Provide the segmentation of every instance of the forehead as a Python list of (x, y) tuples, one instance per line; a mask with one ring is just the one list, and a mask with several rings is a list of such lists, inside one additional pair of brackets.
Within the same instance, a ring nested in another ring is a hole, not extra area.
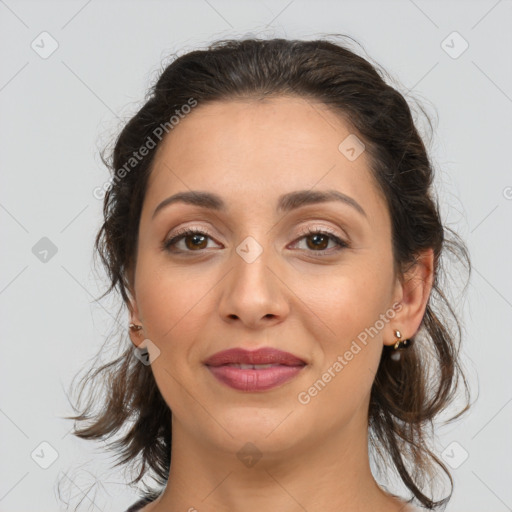
[(146, 203), (155, 204), (172, 193), (188, 190), (208, 189), (237, 202), (246, 200), (245, 192), (253, 197), (265, 197), (267, 201), (291, 190), (333, 188), (353, 197), (365, 204), (373, 203), (377, 209), (385, 207), (379, 189), (370, 172), (368, 156), (364, 150), (354, 159), (346, 150), (352, 146), (357, 152), (361, 151), (357, 136), (343, 118), (321, 102), (297, 97), (277, 97), (265, 99), (218, 101), (199, 105), (173, 128), (161, 143), (156, 154), (146, 193)]

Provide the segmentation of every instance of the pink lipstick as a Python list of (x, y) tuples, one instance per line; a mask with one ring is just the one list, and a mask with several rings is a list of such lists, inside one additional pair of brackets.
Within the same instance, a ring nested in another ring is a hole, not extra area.
[(264, 391), (278, 386), (288, 381), (294, 377), (306, 366), (306, 362), (292, 354), (268, 347), (250, 351), (240, 348), (231, 349), (219, 352), (208, 358), (204, 363), (218, 380), (231, 387), (238, 390), (250, 392)]

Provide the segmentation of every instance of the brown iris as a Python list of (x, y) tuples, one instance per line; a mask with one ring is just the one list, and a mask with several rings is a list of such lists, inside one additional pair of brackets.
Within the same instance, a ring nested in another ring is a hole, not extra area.
[[(185, 244), (187, 248), (192, 250), (197, 249), (202, 249), (206, 248), (207, 244), (207, 236), (199, 234), (193, 234), (185, 237)], [(189, 244), (189, 242), (192, 238), (193, 242)]]
[[(313, 234), (306, 237), (307, 241), (308, 248), (314, 250), (322, 250), (327, 248), (329, 241), (329, 237), (324, 234), (319, 233), (317, 234)], [(200, 234), (192, 234), (185, 237), (185, 243), (186, 247), (190, 250), (199, 249), (203, 249), (207, 247), (207, 236)]]
[[(329, 237), (323, 234), (314, 234), (307, 237), (307, 242), (308, 248), (313, 249), (320, 249), (320, 250), (324, 249), (328, 246), (329, 238)], [(313, 240), (313, 245), (309, 245), (311, 240)]]

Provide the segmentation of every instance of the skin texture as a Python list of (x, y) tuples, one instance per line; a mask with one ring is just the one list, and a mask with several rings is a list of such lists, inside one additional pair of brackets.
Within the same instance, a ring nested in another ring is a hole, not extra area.
[[(367, 447), (369, 395), (384, 344), (395, 343), (394, 329), (399, 329), (404, 340), (418, 332), (432, 286), (433, 256), (431, 249), (419, 255), (417, 263), (402, 280), (393, 271), (390, 218), (386, 203), (370, 173), (365, 152), (352, 162), (337, 147), (351, 132), (342, 119), (323, 104), (295, 97), (279, 97), (270, 99), (217, 102), (199, 106), (173, 129), (158, 149), (141, 214), (136, 266), (131, 271), (131, 321), (144, 328), (130, 335), (134, 346), (149, 338), (149, 354), (158, 355), (150, 365), (158, 386), (173, 415), (172, 463), (168, 485), (160, 499), (144, 507), (144, 512), (269, 510), (290, 511), (406, 511), (405, 503), (382, 491), (370, 472)], [(233, 347), (252, 349), (269, 346), (290, 352), (309, 363), (296, 378), (266, 392), (248, 393), (231, 389), (215, 378), (202, 362), (216, 352)], [(280, 194), (301, 190), (335, 189), (355, 199), (366, 212), (366, 217), (348, 205), (334, 201), (301, 207), (285, 214), (275, 211)], [(347, 364), (306, 404), (299, 403), (298, 394), (308, 390), (349, 348), (358, 335), (387, 313), (389, 320)], [(173, 194), (191, 190), (209, 191), (220, 195), (228, 206), (225, 213), (178, 202), (165, 207), (152, 219), (156, 205)], [(160, 244), (187, 227), (197, 227), (211, 237), (202, 242), (189, 237), (176, 243), (181, 252), (166, 252)], [(235, 250), (250, 235), (261, 245), (262, 253), (250, 264)], [(316, 248), (306, 230), (327, 229), (351, 245), (340, 250), (331, 238), (320, 239), (321, 250)], [(250, 441), (262, 456), (252, 467), (245, 465), (236, 455)]]

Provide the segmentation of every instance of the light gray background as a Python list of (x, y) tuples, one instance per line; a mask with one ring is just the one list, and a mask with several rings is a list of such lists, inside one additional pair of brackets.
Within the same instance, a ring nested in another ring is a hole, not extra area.
[[(84, 499), (84, 510), (121, 511), (137, 499), (120, 470), (110, 472), (101, 445), (74, 439), (69, 433), (72, 423), (59, 418), (72, 413), (64, 394), (72, 377), (94, 356), (114, 323), (108, 301), (93, 303), (103, 286), (92, 270), (92, 244), (101, 219), (101, 203), (91, 193), (109, 177), (97, 154), (142, 102), (147, 88), (158, 75), (162, 59), (175, 51), (182, 53), (217, 39), (250, 33), (309, 39), (327, 33), (349, 34), (365, 46), (366, 51), (420, 100), (437, 123), (431, 151), (438, 171), (437, 186), (445, 218), (468, 242), (475, 270), (465, 298), (456, 300), (464, 322), (464, 360), (478, 401), (464, 419), (442, 430), (437, 449), (460, 464), (465, 451), (470, 455), (454, 472), (456, 488), (449, 512), (512, 511), (511, 377), (512, 275), (510, 268), (512, 204), (510, 153), (512, 141), (512, 4), (511, 0), (451, 1), (402, 0), (390, 1), (327, 1), (277, 0), (231, 2), (223, 0), (164, 1), (0, 1), (0, 131), (2, 271), (0, 281), (1, 332), (0, 451), (0, 511), (25, 512), (57, 510), (55, 483), (61, 477), (69, 486), (67, 498)], [(48, 237), (59, 251), (45, 263), (31, 250), (42, 237)], [(49, 36), (39, 36), (46, 30), (59, 46), (47, 59), (39, 55), (51, 48)], [(39, 465), (51, 462), (51, 449), (41, 442), (48, 442), (59, 456), (47, 470)], [(470, 47), (457, 56), (466, 40)]]

